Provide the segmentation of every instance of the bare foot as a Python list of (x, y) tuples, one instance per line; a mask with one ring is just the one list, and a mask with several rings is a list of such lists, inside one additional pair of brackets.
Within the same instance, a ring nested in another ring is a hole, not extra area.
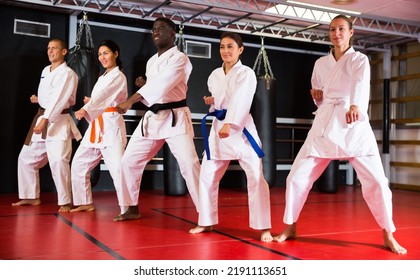
[(12, 203), (12, 206), (20, 206), (27, 205), (36, 206), (41, 204), (41, 200), (38, 198), (34, 199), (23, 199), (15, 203)]
[(273, 240), (273, 238), (271, 234), (270, 229), (265, 229), (267, 230), (262, 230), (261, 236), (260, 240), (263, 242), (272, 242)]
[(71, 210), (71, 204), (64, 204), (66, 205), (61, 205), (58, 211), (59, 212), (70, 212)]
[(189, 233), (194, 234), (196, 234), (204, 232), (209, 232), (213, 230), (213, 227), (211, 226), (198, 226), (194, 228), (189, 231)]
[(390, 249), (393, 253), (398, 254), (405, 254), (407, 253), (407, 249), (406, 249), (400, 245), (398, 243), (393, 236), (393, 234), (385, 231), (384, 229), (383, 231), (384, 245), (385, 247)]
[(77, 207), (70, 210), (70, 212), (74, 212), (89, 211), (94, 211), (95, 209), (94, 205), (92, 204), (88, 204), (86, 205), (81, 205)]
[(138, 207), (139, 206), (129, 206), (127, 211), (124, 213), (117, 216), (113, 218), (113, 221), (122, 221), (129, 220), (140, 219), (141, 215), (139, 212)]
[(287, 226), (281, 234), (275, 237), (274, 236), (274, 241), (281, 242), (282, 242), (288, 239), (293, 239), (297, 238), (296, 223)]

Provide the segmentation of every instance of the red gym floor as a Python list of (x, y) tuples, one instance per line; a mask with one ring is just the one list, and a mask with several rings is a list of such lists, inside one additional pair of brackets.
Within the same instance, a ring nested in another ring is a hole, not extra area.
[[(196, 224), (197, 216), (189, 196), (175, 197), (165, 196), (162, 190), (142, 190), (140, 196), (141, 219), (122, 222), (113, 222), (112, 218), (119, 212), (114, 192), (94, 192), (95, 212), (57, 213), (55, 193), (45, 193), (41, 195), (42, 205), (13, 207), (11, 203), (17, 201), (17, 194), (0, 194), (0, 259), (7, 260), (112, 260), (116, 259), (135, 260), (420, 260), (420, 192), (393, 190), (394, 218), (397, 229), (395, 236), (401, 245), (408, 249), (408, 254), (404, 255), (393, 254), (382, 246), (382, 234), (365, 204), (359, 187), (342, 186), (337, 194), (320, 193), (313, 189), (301, 215), (298, 228), (299, 238), (281, 243), (272, 243), (266, 244), (259, 241), (259, 232), (248, 228), (248, 218), (247, 195), (243, 188), (221, 189), (219, 206), (220, 222), (213, 232), (194, 235), (187, 233)], [(283, 228), (282, 219), (284, 207), (284, 187), (271, 188), (273, 234), (279, 234)]]

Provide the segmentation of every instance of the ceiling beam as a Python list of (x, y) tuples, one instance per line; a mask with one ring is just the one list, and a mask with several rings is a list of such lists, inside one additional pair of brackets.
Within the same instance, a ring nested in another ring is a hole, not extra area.
[[(72, 11), (76, 10), (125, 17), (149, 20), (153, 20), (159, 16), (164, 16), (192, 27), (219, 30), (227, 30), (261, 36), (286, 39), (301, 40), (308, 42), (326, 44), (328, 39), (328, 24), (335, 15), (330, 11), (317, 8), (310, 8), (295, 4), (291, 4), (284, 1), (264, 0), (227, 1), (223, 0), (182, 0), (172, 1), (166, 0), (157, 5), (151, 1), (115, 0), (87, 0), (83, 1), (67, 0), (18, 0), (14, 1), (40, 5), (51, 6)], [(409, 40), (417, 40), (420, 35), (420, 23), (404, 22), (398, 19), (375, 18), (363, 15), (352, 15), (354, 29), (373, 34), (386, 34), (388, 38), (372, 38), (368, 40), (360, 40), (360, 49), (370, 44), (380, 47), (393, 40), (390, 36), (397, 40), (401, 38)], [(241, 18), (237, 15), (245, 13)]]

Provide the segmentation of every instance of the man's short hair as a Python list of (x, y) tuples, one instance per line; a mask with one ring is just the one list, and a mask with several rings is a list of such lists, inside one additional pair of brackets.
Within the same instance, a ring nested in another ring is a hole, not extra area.
[(157, 22), (155, 21), (160, 21), (164, 22), (172, 29), (176, 32), (176, 24), (171, 20), (167, 18), (161, 17), (159, 18), (158, 18), (154, 21)]
[(64, 39), (58, 38), (53, 38), (48, 41), (50, 42), (58, 42), (62, 49), (68, 49), (68, 45), (67, 45), (66, 41), (62, 40)]

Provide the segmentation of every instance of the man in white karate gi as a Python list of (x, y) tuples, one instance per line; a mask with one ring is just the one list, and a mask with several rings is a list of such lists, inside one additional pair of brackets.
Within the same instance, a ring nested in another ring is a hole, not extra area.
[(198, 209), (198, 184), (200, 165), (193, 140), (194, 135), (191, 118), (191, 113), (186, 103), (187, 83), (192, 70), (192, 66), (187, 56), (178, 50), (175, 44), (176, 26), (172, 21), (166, 18), (157, 18), (154, 23), (152, 30), (152, 38), (158, 52), (148, 60), (146, 67), (146, 78), (139, 77), (135, 82), (141, 88), (127, 100), (117, 106), (119, 112), (123, 114), (137, 102), (145, 104), (148, 108), (138, 126), (130, 139), (121, 162), (121, 172), (122, 188), (127, 188), (125, 192), (130, 194), (125, 200), (127, 208), (126, 212), (115, 217), (113, 221), (120, 221), (140, 218), (138, 203), (141, 180), (146, 164), (153, 158), (166, 142), (177, 161), (196, 209)]
[(70, 162), (72, 151), (72, 139), (81, 139), (81, 135), (75, 124), (69, 109), (75, 104), (78, 81), (78, 75), (65, 63), (65, 57), (68, 51), (67, 45), (62, 39), (53, 39), (48, 42), (47, 53), (51, 65), (46, 66), (42, 72), (38, 89), (38, 95), (32, 95), (29, 100), (33, 103), (38, 103), (40, 107), (34, 119), (18, 159), (18, 185), (20, 202), (12, 203), (13, 206), (30, 205), (41, 205), (40, 194), (39, 170), (49, 163), (58, 198), (59, 212), (68, 212), (71, 208)]

